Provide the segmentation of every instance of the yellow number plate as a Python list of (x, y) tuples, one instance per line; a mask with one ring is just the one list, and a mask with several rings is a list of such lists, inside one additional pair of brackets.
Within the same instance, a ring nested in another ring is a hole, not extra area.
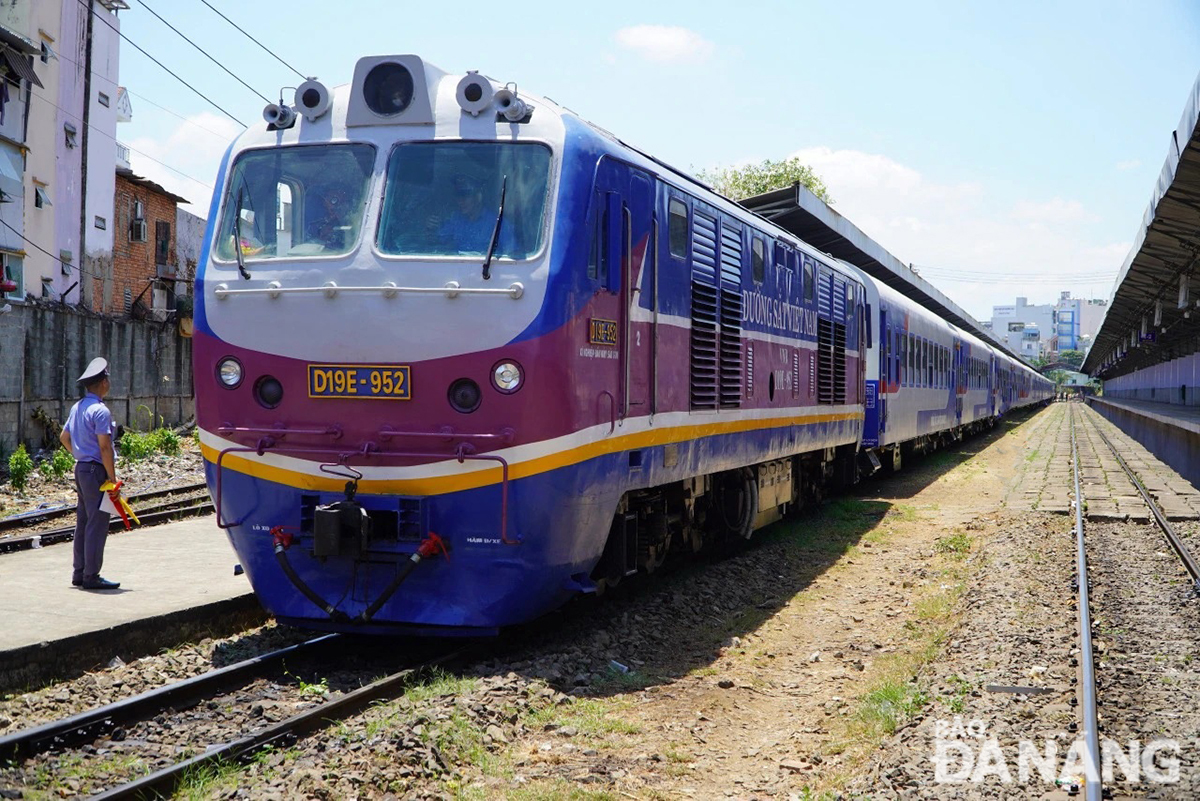
[(309, 396), (315, 398), (371, 398), (407, 400), (411, 398), (410, 368), (406, 366), (386, 365), (351, 365), (309, 364), (308, 369), (308, 384)]

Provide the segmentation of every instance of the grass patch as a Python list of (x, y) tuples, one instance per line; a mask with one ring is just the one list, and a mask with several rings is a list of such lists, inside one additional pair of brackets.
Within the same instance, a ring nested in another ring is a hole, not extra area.
[(548, 724), (554, 724), (560, 727), (572, 726), (582, 734), (591, 737), (613, 734), (631, 735), (641, 733), (641, 726), (615, 716), (631, 708), (634, 704), (629, 701), (623, 701), (582, 698), (574, 699), (565, 705), (548, 707), (534, 712), (526, 719), (531, 726), (543, 727)]
[(858, 719), (864, 726), (868, 735), (893, 733), (901, 724), (925, 706), (929, 699), (928, 695), (917, 687), (914, 682), (890, 680), (879, 685), (864, 696), (857, 712)]
[(935, 549), (938, 553), (952, 555), (958, 557), (962, 557), (970, 552), (972, 544), (972, 538), (964, 533), (961, 532), (939, 538), (935, 541)]

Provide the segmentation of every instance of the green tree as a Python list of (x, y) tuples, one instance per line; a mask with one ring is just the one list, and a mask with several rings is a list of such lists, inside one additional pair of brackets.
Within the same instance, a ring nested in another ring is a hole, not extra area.
[(721, 194), (734, 199), (743, 199), (799, 183), (805, 186), (825, 202), (832, 205), (833, 201), (826, 186), (810, 167), (804, 164), (795, 156), (781, 161), (765, 160), (759, 164), (753, 164), (742, 167), (718, 167), (711, 170), (702, 170), (696, 175), (700, 180), (708, 184)]
[(1084, 360), (1084, 352), (1077, 350), (1064, 350), (1059, 353), (1059, 361), (1070, 365), (1074, 370), (1078, 371)]

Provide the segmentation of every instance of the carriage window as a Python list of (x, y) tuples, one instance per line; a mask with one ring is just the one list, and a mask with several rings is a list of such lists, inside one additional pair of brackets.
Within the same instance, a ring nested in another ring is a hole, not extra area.
[[(401, 144), (392, 151), (388, 163), (384, 202), (376, 241), (382, 254), (398, 256), (444, 256), (477, 259), (486, 256), (499, 220), (494, 257), (518, 260), (528, 259), (541, 250), (544, 233), (551, 161), (550, 149), (538, 144), (479, 142), (418, 142)], [(504, 195), (503, 214), (499, 213), (502, 190)]]
[(237, 238), (244, 261), (310, 256), (326, 256), (347, 254), (357, 243), (362, 224), (375, 150), (370, 144), (296, 146), (249, 151), (240, 154), (234, 164), (217, 239), (216, 258), (229, 262), (237, 259), (233, 241)]
[(588, 266), (588, 277), (599, 281), (603, 283), (607, 283), (609, 268), (608, 238), (605, 234), (608, 229), (608, 210), (603, 193), (596, 193), (596, 212), (592, 232), (592, 238)]
[(671, 256), (682, 259), (687, 258), (689, 241), (688, 230), (688, 210), (686, 204), (679, 199), (673, 198), (669, 201), (668, 218), (668, 245)]
[(754, 283), (759, 284), (763, 283), (765, 279), (765, 248), (763, 240), (758, 237), (752, 237), (751, 257), (752, 277)]

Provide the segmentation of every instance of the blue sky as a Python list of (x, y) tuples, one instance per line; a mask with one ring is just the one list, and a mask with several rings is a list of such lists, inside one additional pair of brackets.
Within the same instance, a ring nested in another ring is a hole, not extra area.
[[(671, 164), (698, 169), (799, 155), (826, 180), (838, 210), (981, 320), (1017, 295), (1048, 303), (1062, 290), (1105, 299), (1136, 233), (1189, 91), (1200, 72), (1200, 6), (1190, 0), (1059, 2), (744, 2), (737, 4), (614, 1), (597, 6), (526, 2), (420, 4), (395, 2), (282, 0), (208, 0), (299, 69), (332, 85), (348, 82), (358, 56), (415, 52), (451, 73), (473, 69), (555, 100)], [(218, 158), (239, 127), (127, 45), (121, 52), (121, 82), (133, 92), (134, 121), (120, 125), (118, 137), (138, 150), (131, 157), (133, 168), (191, 199), (195, 213), (206, 214)], [(247, 124), (260, 125), (263, 102), (182, 41), (136, 0), (121, 15), (123, 33)], [(273, 98), (299, 78), (240, 35), (198, 0), (147, 0), (155, 10), (264, 95)], [(149, 155), (200, 181), (190, 180), (147, 159)]]

